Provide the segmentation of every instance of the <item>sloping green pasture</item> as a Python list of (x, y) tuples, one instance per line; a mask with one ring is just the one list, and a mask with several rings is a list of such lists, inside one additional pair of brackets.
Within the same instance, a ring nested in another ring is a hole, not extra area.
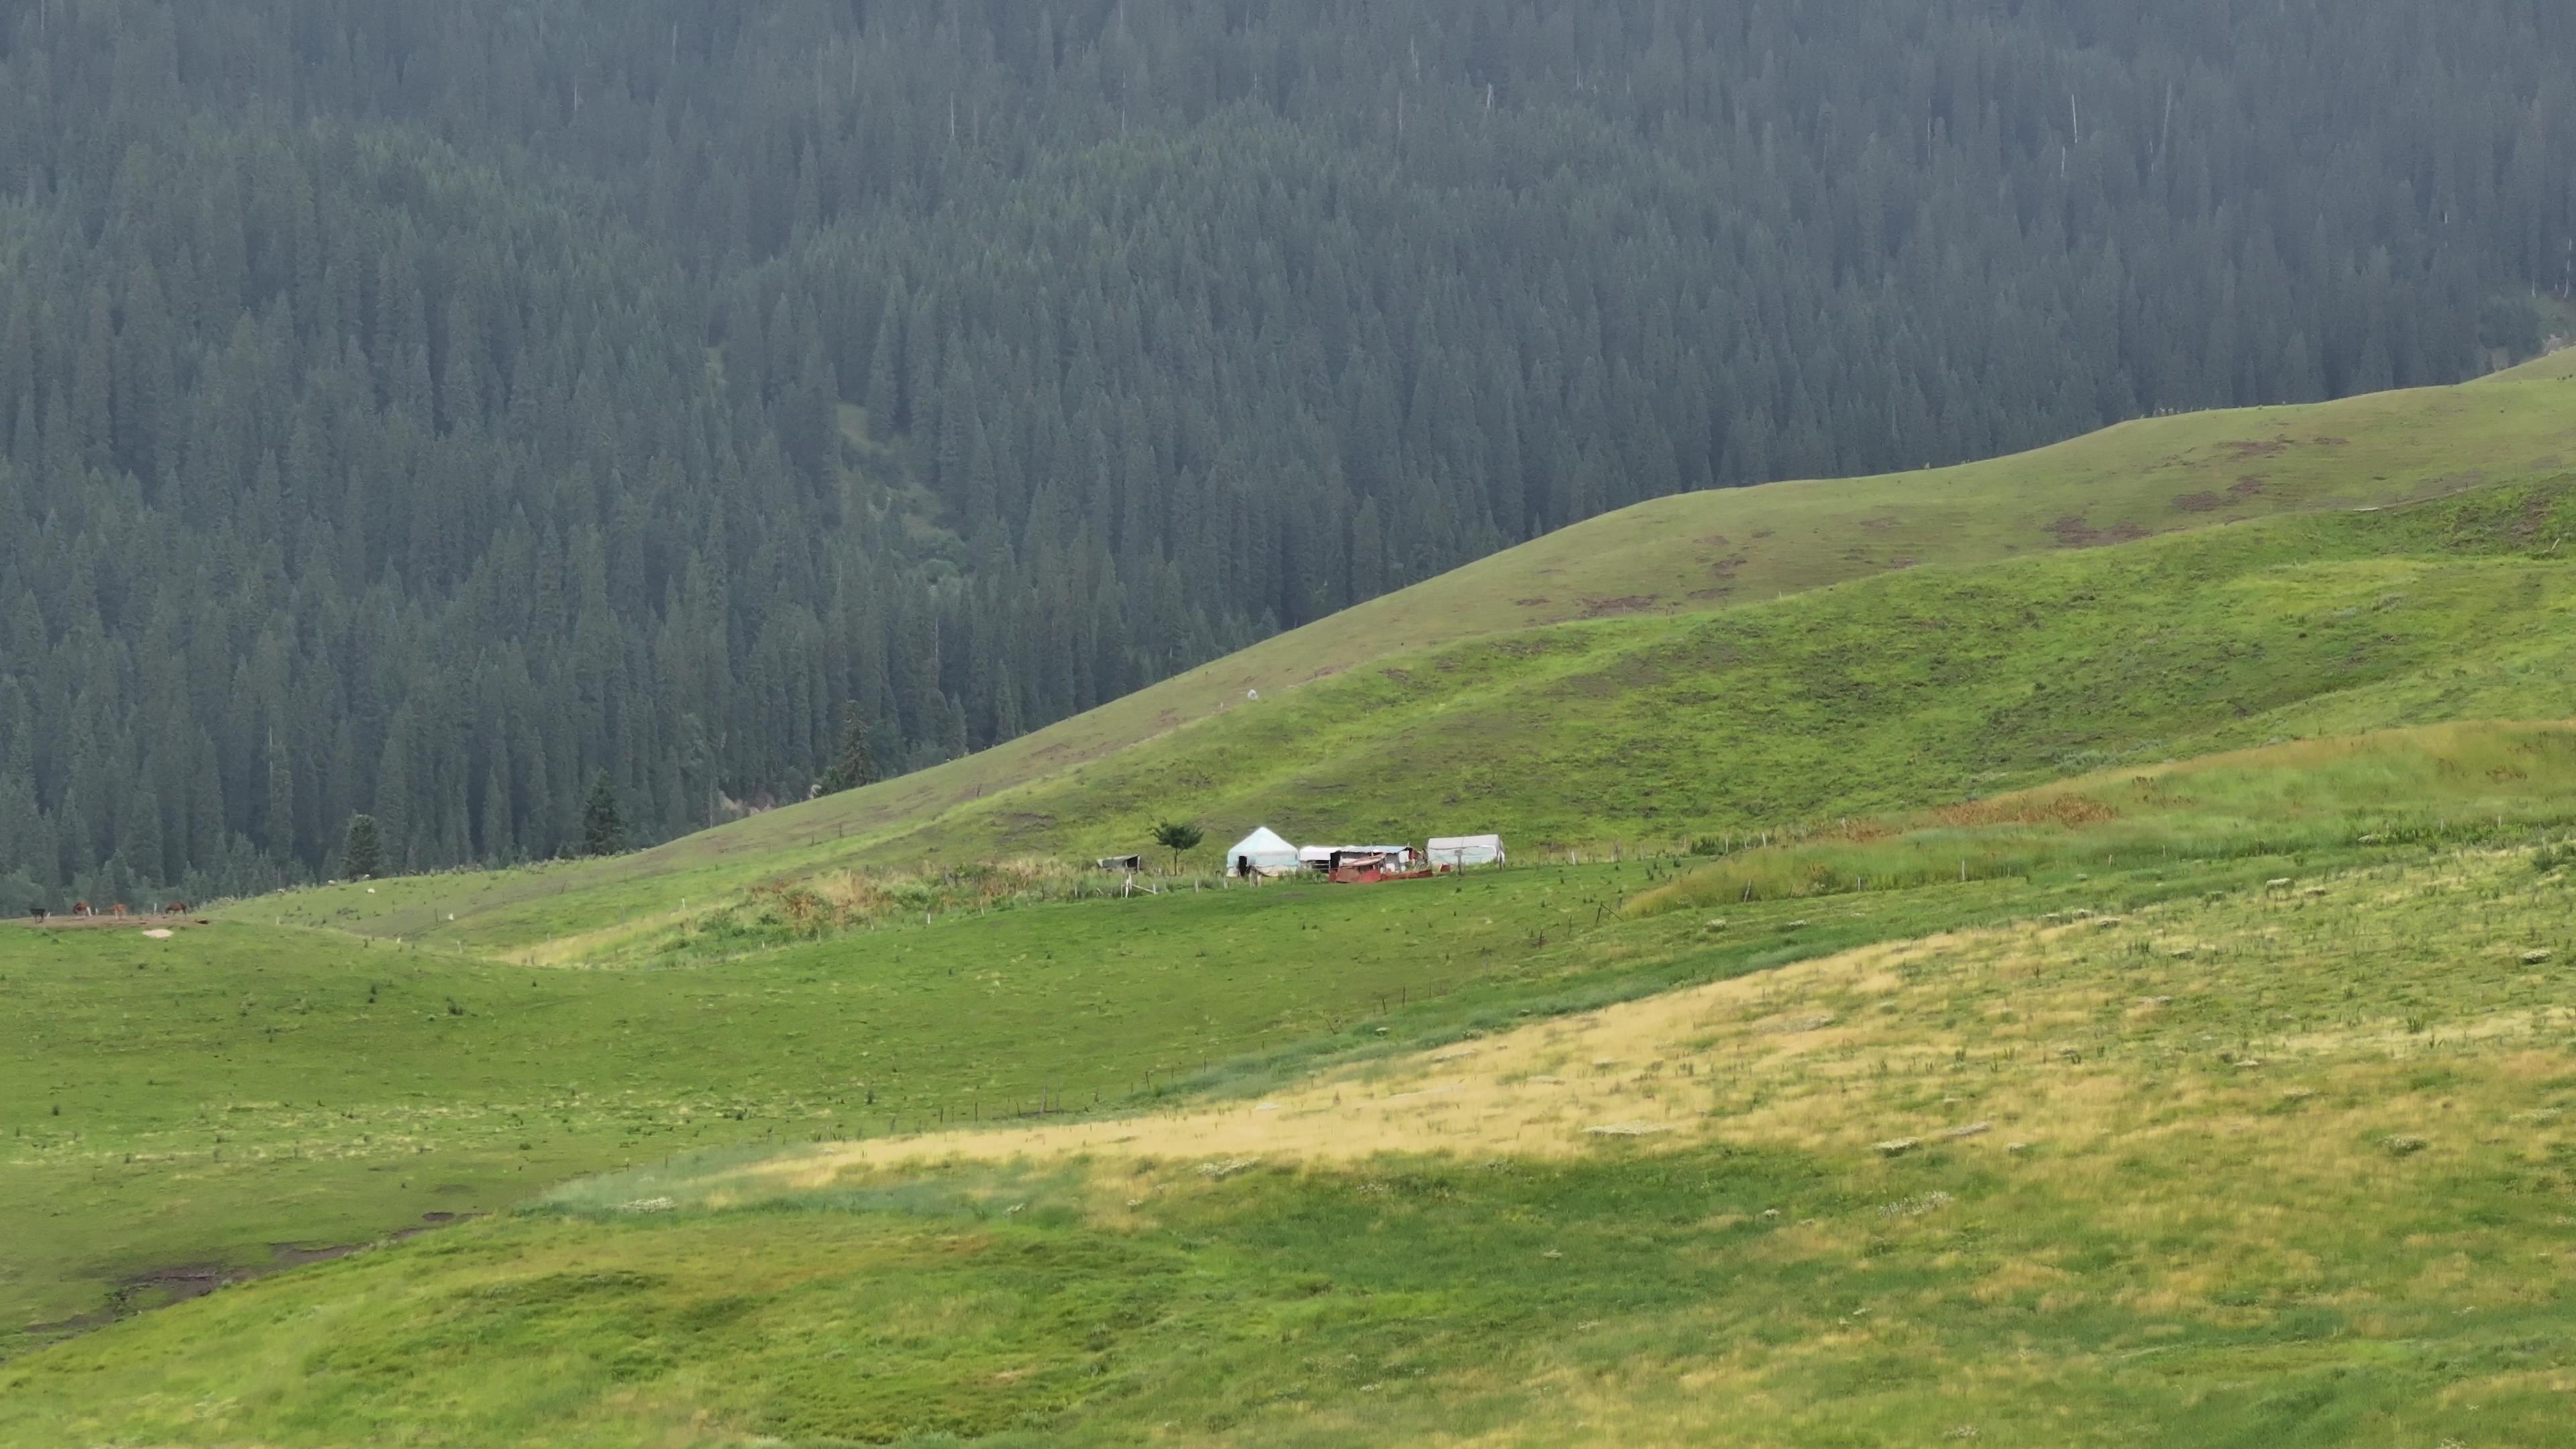
[(1603, 1112), (1682, 1112), (1713, 1136), (1668, 1148), (1611, 1136), (1560, 1157), (1392, 1154), (1345, 1167), (1091, 1157), (1027, 1163), (965, 1161), (717, 1210), (696, 1206), (688, 1163), (595, 1184), (560, 1202), (182, 1304), (0, 1367), (0, 1438), (16, 1444), (905, 1444), (1760, 1444), (2537, 1445), (2556, 1442), (2576, 1353), (2576, 1279), (2564, 1257), (2576, 1100), (2568, 872), (2551, 855), (2410, 850), (2371, 863), (2081, 920), (1960, 935), (1686, 993), (1658, 1060), (1594, 1063)]
[[(1706, 868), (1719, 874), (1866, 850), (1864, 878), (1715, 901), (1687, 862), (1528, 867), (1369, 890), (1284, 885), (1039, 905), (762, 948), (681, 931), (635, 968), (548, 970), (236, 922), (152, 942), (133, 932), (0, 929), (0, 983), (27, 1024), (20, 1051), (0, 1060), (0, 1110), (12, 1190), (0, 1211), (0, 1324), (46, 1338), (237, 1274), (267, 1270), (446, 1215), (497, 1212), (568, 1176), (720, 1146), (884, 1134), (1050, 1109), (1130, 1108), (1177, 1094), (1248, 1091), (1323, 1063), (1786, 964), (1835, 950), (2082, 906), (2118, 910), (2212, 890), (2253, 891), (2283, 872), (2576, 829), (2576, 736), (2558, 726), (2440, 728), (2351, 743), (2305, 742), (2165, 771), (2147, 804), (2124, 775), (1982, 804), (2008, 821), (1966, 884), (1950, 877), (1951, 849), (1866, 821), (1853, 839), (1747, 852)], [(2058, 825), (2061, 796), (2109, 802)], [(1902, 847), (1930, 865), (1909, 878), (1884, 853)], [(1701, 905), (1730, 918), (1724, 933), (1705, 931)]]

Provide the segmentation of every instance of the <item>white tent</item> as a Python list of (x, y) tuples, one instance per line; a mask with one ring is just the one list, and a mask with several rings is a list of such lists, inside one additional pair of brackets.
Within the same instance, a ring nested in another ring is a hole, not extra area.
[(1433, 838), (1428, 843), (1428, 859), (1434, 867), (1461, 868), (1471, 866), (1505, 863), (1506, 858), (1501, 837), (1494, 834), (1463, 837)]
[(1299, 853), (1296, 847), (1267, 827), (1256, 830), (1228, 850), (1225, 860), (1229, 873), (1241, 875), (1293, 874), (1300, 868)]

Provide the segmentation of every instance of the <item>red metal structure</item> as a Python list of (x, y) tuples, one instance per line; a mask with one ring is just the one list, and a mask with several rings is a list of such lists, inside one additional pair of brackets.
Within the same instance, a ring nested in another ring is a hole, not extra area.
[(1385, 856), (1346, 856), (1337, 863), (1328, 876), (1329, 884), (1368, 884), (1431, 878), (1435, 873), (1429, 869), (1405, 870)]

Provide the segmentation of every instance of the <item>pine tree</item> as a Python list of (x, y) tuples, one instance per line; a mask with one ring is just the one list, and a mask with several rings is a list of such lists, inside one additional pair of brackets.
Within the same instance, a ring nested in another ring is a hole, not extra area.
[(625, 830), (617, 788), (610, 773), (604, 768), (597, 773), (583, 808), (582, 818), (584, 854), (595, 857), (615, 855), (623, 851)]
[(354, 880), (372, 879), (382, 872), (384, 858), (380, 827), (373, 815), (359, 813), (351, 817), (347, 828), (343, 852), (343, 872), (346, 878)]

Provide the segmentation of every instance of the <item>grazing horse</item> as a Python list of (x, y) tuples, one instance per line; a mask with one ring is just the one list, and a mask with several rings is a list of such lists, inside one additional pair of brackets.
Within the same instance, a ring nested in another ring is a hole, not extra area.
[(40, 905), (31, 908), (31, 918), (38, 923), (43, 923), (48, 919), (49, 915), (48, 909)]
[(183, 901), (177, 901), (166, 904), (161, 911), (166, 916), (179, 916), (187, 914), (190, 908), (188, 903)]
[(125, 904), (120, 902), (113, 905), (111, 909), (111, 915), (115, 918), (121, 919), (129, 916), (129, 909)]
[(76, 917), (87, 917), (94, 914), (90, 904), (84, 900), (75, 901), (71, 914)]

